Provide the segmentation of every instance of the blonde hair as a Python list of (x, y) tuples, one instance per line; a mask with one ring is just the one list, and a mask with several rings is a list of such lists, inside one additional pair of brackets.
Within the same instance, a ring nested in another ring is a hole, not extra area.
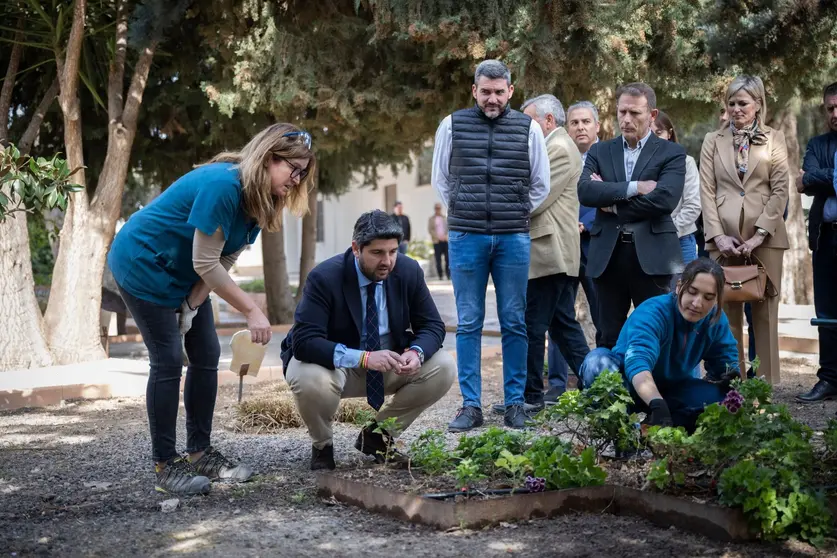
[[(305, 145), (300, 134), (285, 137), (288, 133), (301, 132), (299, 128), (287, 123), (279, 123), (272, 125), (258, 133), (239, 152), (221, 152), (205, 164), (224, 162), (235, 163), (239, 171), (242, 188), (244, 207), (247, 214), (257, 221), (259, 228), (269, 232), (278, 231), (282, 225), (283, 208), (287, 208), (294, 216), (301, 217), (308, 212), (308, 191), (313, 185), (316, 175), (316, 159), (312, 150)], [(307, 176), (283, 198), (278, 198), (272, 195), (272, 185), (268, 167), (274, 156), (284, 159), (309, 159)]]
[(726, 98), (726, 105), (729, 105), (729, 99), (739, 91), (742, 90), (753, 98), (756, 103), (760, 107), (757, 112), (756, 119), (760, 124), (764, 124), (767, 119), (767, 109), (765, 88), (762, 80), (759, 76), (739, 75), (730, 84), (727, 89)]

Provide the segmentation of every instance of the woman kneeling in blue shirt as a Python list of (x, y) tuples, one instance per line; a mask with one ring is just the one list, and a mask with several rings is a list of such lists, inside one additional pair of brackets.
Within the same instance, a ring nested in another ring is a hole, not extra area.
[[(580, 370), (583, 385), (588, 387), (603, 370), (621, 370), (637, 407), (635, 411), (648, 413), (648, 425), (682, 426), (691, 431), (705, 406), (722, 400), (729, 388), (729, 382), (739, 375), (737, 342), (731, 332), (727, 318), (722, 310), (724, 278), (723, 269), (711, 259), (701, 258), (689, 263), (677, 284), (676, 293), (654, 297), (641, 304), (628, 318), (613, 349), (598, 348), (589, 353)], [(693, 371), (703, 360), (707, 374), (704, 379), (694, 377)]]
[[(254, 343), (268, 344), (272, 333), (269, 321), (255, 303), (227, 274), (239, 254), (255, 241), (261, 229), (276, 231), (281, 228), (283, 208), (302, 216), (307, 210), (308, 186), (316, 167), (309, 134), (289, 124), (275, 124), (256, 135), (240, 152), (223, 153), (177, 180), (151, 203), (131, 217), (115, 237), (107, 261), (126, 304), (148, 348), (150, 367), (146, 398), (157, 491), (188, 495), (209, 492), (211, 479), (247, 481), (253, 472), (247, 465), (233, 463), (209, 444), (218, 384), (217, 372), (221, 351), (208, 294), (213, 291), (244, 315)], [(188, 457), (181, 457), (176, 448), (176, 428), (184, 347), (189, 361), (184, 389)]]

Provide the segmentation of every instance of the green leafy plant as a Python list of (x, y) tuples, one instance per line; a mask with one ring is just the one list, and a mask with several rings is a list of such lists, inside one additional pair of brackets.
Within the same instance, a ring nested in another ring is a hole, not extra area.
[(239, 284), (239, 286), (244, 292), (251, 293), (265, 293), (265, 285), (263, 279), (259, 278), (260, 279), (254, 279), (250, 281), (244, 282)]
[(479, 465), (473, 459), (462, 459), (453, 472), (457, 482), (457, 488), (466, 488), (475, 483), (488, 478), (482, 471)]
[(71, 176), (80, 169), (69, 170), (67, 161), (55, 155), (50, 159), (41, 157), (35, 158), (24, 155), (13, 145), (0, 149), (0, 222), (4, 221), (7, 216), (16, 212), (30, 212), (56, 208), (63, 210), (67, 208), (70, 194), (81, 190), (82, 186), (68, 182)]
[(418, 260), (430, 260), (434, 258), (433, 245), (429, 241), (419, 240), (413, 240), (408, 243), (407, 254), (410, 258)]
[(501, 450), (500, 456), (495, 462), (495, 466), (506, 474), (515, 485), (523, 484), (527, 475), (531, 470), (532, 466), (531, 462), (526, 455), (516, 455), (505, 449)]
[(447, 472), (452, 468), (456, 460), (454, 455), (446, 449), (445, 435), (439, 430), (430, 429), (424, 432), (411, 444), (410, 449), (411, 462), (416, 466), (421, 468), (425, 474), (433, 476), (439, 475)]
[(476, 436), (462, 436), (456, 450), (457, 455), (462, 459), (470, 459), (487, 475), (493, 474), (495, 467), (495, 463), (499, 458), (503, 450), (508, 450), (512, 455), (522, 454), (529, 437), (524, 433), (508, 431), (497, 427), (490, 427), (484, 432)]

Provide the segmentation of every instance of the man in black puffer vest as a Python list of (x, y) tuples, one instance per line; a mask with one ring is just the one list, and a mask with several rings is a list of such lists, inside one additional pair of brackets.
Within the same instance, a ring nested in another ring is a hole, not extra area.
[(548, 196), (550, 183), (549, 164), (543, 135), (538, 125), (528, 116), (510, 109), (509, 102), (514, 90), (509, 69), (499, 60), (485, 60), (477, 67), (472, 91), (476, 106), (456, 112), (443, 120), (436, 133), (431, 182), (448, 210), (450, 268), (458, 315), (456, 346), (459, 381), (464, 404), (448, 428), (457, 433), (483, 425), (481, 405), (481, 343), (487, 283), (490, 273), (496, 291), (498, 312), (502, 333), (505, 412), (504, 422), (508, 427), (523, 428), (525, 421), (523, 394), (527, 375), (528, 338), (525, 323), (526, 293), (530, 253), (529, 221), (531, 212)]

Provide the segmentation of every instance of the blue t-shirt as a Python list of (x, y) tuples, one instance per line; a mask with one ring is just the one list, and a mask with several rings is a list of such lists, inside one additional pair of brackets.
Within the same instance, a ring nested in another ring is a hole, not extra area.
[(691, 377), (694, 369), (703, 359), (708, 375), (718, 377), (722, 376), (728, 368), (738, 370), (738, 348), (727, 318), (723, 311), (716, 323), (711, 323), (714, 311), (695, 324), (685, 320), (678, 309), (676, 296), (671, 293), (650, 298), (641, 304), (628, 318), (612, 351), (617, 358), (623, 362), (623, 370), (628, 381), (641, 372), (649, 370), (656, 384), (674, 382)]
[(200, 278), (193, 267), (192, 252), (195, 229), (212, 236), (220, 226), (224, 232), (225, 245), (221, 255), (228, 255), (255, 241), (260, 231), (254, 220), (247, 216), (244, 210), (239, 173), (236, 166), (230, 163), (214, 163), (197, 168), (180, 178), (147, 206), (130, 217), (116, 236), (108, 255), (108, 264), (117, 283), (126, 291), (137, 298), (165, 306), (178, 308)]

